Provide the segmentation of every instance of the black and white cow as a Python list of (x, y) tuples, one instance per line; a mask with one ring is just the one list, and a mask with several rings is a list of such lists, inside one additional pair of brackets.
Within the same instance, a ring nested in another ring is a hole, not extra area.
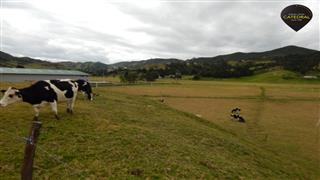
[(81, 79), (77, 80), (76, 81), (78, 85), (78, 91), (82, 92), (86, 94), (88, 99), (92, 101), (93, 99), (93, 95), (91, 86), (89, 82), (85, 80)]
[(241, 109), (239, 108), (235, 108), (231, 110), (231, 114), (230, 115), (232, 120), (235, 120), (239, 122), (244, 123), (245, 121), (245, 120), (240, 114)]
[(55, 114), (56, 119), (59, 119), (58, 115), (57, 106), (57, 102), (63, 101), (67, 101), (67, 113), (73, 113), (73, 109), (77, 94), (78, 86), (76, 82), (71, 80), (43, 80), (39, 81), (28, 87), (20, 89), (10, 87), (5, 91), (4, 95), (0, 101), (0, 106), (4, 107), (10, 104), (21, 101), (26, 102), (32, 105), (35, 111), (35, 119), (38, 119), (40, 109), (44, 104), (49, 103), (51, 106), (52, 110)]

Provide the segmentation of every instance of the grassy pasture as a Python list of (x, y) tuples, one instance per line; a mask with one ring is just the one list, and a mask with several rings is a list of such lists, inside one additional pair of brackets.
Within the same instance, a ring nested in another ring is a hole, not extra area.
[[(207, 80), (212, 81), (212, 80), (216, 81), (237, 82), (247, 82), (261, 83), (286, 84), (320, 84), (320, 80), (318, 79), (305, 79), (302, 74), (299, 74), (291, 71), (279, 69), (275, 70), (273, 70), (265, 72), (261, 72), (250, 76), (241, 77), (237, 78), (227, 78), (223, 79), (217, 78), (203, 78), (203, 80)], [(183, 79), (192, 79), (192, 76), (187, 76)], [(317, 75), (317, 73), (312, 73), (309, 75)]]
[[(157, 100), (164, 98), (166, 104), (179, 110), (195, 114), (218, 125), (222, 128), (236, 135), (271, 151), (275, 152), (285, 159), (289, 159), (297, 163), (301, 169), (301, 173), (312, 174), (319, 177), (320, 150), (319, 127), (316, 127), (319, 117), (319, 98), (320, 86), (311, 84), (281, 84), (230, 82), (200, 81), (181, 81), (181, 85), (153, 86), (133, 86), (121, 88), (117, 87), (111, 87), (107, 89), (112, 92), (118, 92), (137, 95), (151, 98)], [(235, 107), (240, 107), (247, 122), (242, 124), (231, 121), (229, 116), (230, 110)]]
[(90, 79), (90, 81), (103, 81), (116, 82), (120, 82), (120, 78), (117, 76), (114, 77), (110, 76), (102, 76), (104, 77), (98, 76), (93, 76), (89, 77)]
[[(43, 125), (41, 132), (36, 156), (34, 173), (35, 179), (102, 179), (107, 177), (112, 179), (156, 179), (160, 178), (177, 179), (263, 179), (267, 178), (278, 179), (316, 179), (320, 178), (319, 165), (319, 129), (315, 128), (319, 114), (319, 97), (317, 93), (320, 86), (309, 84), (278, 84), (233, 82), (193, 81), (182, 80), (179, 84), (104, 87), (93, 89), (98, 95), (93, 102), (86, 101), (85, 97), (79, 95), (74, 115), (70, 115), (65, 112), (66, 104), (59, 104), (60, 121), (56, 121), (49, 107), (44, 107), (40, 114)], [(28, 133), (33, 113), (31, 105), (21, 103), (0, 109), (0, 179), (18, 179), (23, 156), (24, 142), (15, 138), (24, 136)], [(229, 121), (229, 110), (236, 106), (241, 107), (243, 116), (248, 120), (245, 124)], [(28, 83), (17, 84), (1, 83), (1, 89), (10, 85), (17, 87), (25, 87)], [(164, 97), (166, 103), (162, 103), (157, 100)], [(200, 119), (195, 114), (201, 115)]]

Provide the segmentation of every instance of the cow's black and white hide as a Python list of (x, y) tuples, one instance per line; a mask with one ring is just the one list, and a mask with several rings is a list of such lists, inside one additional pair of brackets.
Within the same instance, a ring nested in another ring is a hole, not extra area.
[(81, 79), (77, 80), (76, 81), (78, 85), (78, 91), (82, 92), (87, 95), (87, 98), (92, 101), (93, 99), (93, 95), (91, 86), (89, 82), (85, 80)]
[(236, 120), (236, 121), (244, 123), (245, 121), (245, 120), (240, 114), (241, 109), (239, 108), (235, 108), (231, 110), (231, 114), (230, 115), (232, 120)]
[(40, 108), (45, 104), (49, 103), (54, 113), (56, 118), (59, 119), (58, 114), (57, 106), (57, 102), (63, 101), (67, 101), (67, 113), (73, 113), (73, 109), (77, 94), (78, 86), (76, 82), (71, 80), (42, 80), (44, 81), (39, 81), (28, 87), (20, 89), (14, 88), (15, 87), (10, 87), (5, 91), (4, 95), (0, 101), (0, 106), (4, 107), (10, 104), (21, 101), (28, 103), (32, 105), (35, 111), (35, 119), (38, 119)]

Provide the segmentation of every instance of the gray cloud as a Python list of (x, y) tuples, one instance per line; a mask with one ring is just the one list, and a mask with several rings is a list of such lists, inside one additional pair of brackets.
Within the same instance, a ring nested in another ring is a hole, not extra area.
[[(18, 55), (26, 56), (35, 57), (54, 60), (63, 60), (86, 61), (102, 61), (107, 63), (109, 60), (106, 55), (102, 48), (96, 47), (91, 47), (81, 46), (81, 49), (73, 49), (61, 47), (58, 45), (53, 45), (49, 43), (51, 38), (55, 36), (55, 35), (51, 33), (37, 34), (22, 34), (15, 31), (16, 29), (5, 23), (4, 26), (5, 26), (4, 31), (5, 36), (3, 38), (4, 45), (4, 50), (9, 52), (13, 52)], [(70, 35), (66, 42), (73, 44), (79, 43)], [(57, 29), (56, 34), (60, 31), (66, 35), (68, 34), (61, 29)]]
[[(307, 3), (308, 7), (312, 9), (314, 16), (311, 22), (303, 29), (297, 33), (292, 30), (283, 23), (280, 18), (280, 13), (283, 8), (290, 4), (286, 2), (203, 2), (180, 2), (161, 2), (158, 7), (146, 8), (130, 3), (106, 3), (106, 6), (112, 6), (124, 14), (136, 20), (141, 23), (128, 27), (123, 27), (128, 33), (122, 36), (107, 30), (102, 31), (83, 24), (72, 23), (61, 20), (46, 10), (37, 8), (33, 4), (23, 3), (5, 3), (4, 8), (9, 11), (14, 10), (20, 10), (28, 14), (39, 22), (41, 33), (35, 33), (31, 31), (24, 31), (13, 26), (9, 19), (4, 18), (3, 28), (3, 51), (19, 55), (56, 60), (91, 61), (101, 61), (107, 63), (128, 60), (139, 60), (140, 56), (144, 58), (160, 57), (165, 58), (180, 58), (185, 59), (200, 56), (212, 56), (239, 51), (264, 51), (288, 45), (296, 45), (319, 50), (319, 21), (318, 2)], [(131, 40), (135, 33), (140, 33), (152, 39), (142, 44), (139, 39)], [(120, 57), (113, 57), (119, 53)]]
[(134, 6), (120, 6), (121, 10), (135, 17), (144, 22), (149, 23), (149, 28), (134, 29), (138, 31), (143, 31), (153, 36), (159, 37), (153, 48), (167, 52), (173, 54), (183, 52), (187, 55), (204, 56), (210, 56), (222, 53), (230, 53), (233, 51), (261, 51), (293, 44), (315, 49), (319, 48), (316, 38), (319, 37), (319, 31), (317, 11), (315, 11), (314, 20), (307, 25), (310, 30), (307, 32), (301, 32), (297, 33), (287, 27), (281, 20), (279, 16), (282, 9), (288, 5), (287, 3), (262, 2), (260, 3), (253, 2), (249, 3), (238, 2), (236, 3), (164, 3), (161, 11), (157, 11), (141, 9)]

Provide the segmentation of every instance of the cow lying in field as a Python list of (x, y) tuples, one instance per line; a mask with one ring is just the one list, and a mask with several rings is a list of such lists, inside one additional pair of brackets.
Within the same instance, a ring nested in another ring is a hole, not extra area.
[(240, 114), (241, 109), (239, 108), (235, 108), (233, 109), (232, 110), (230, 115), (233, 121), (234, 120), (235, 120), (239, 122), (244, 123), (245, 121), (245, 120)]
[(30, 86), (25, 88), (19, 89), (13, 87), (9, 87), (5, 92), (3, 97), (0, 101), (0, 106), (4, 107), (10, 104), (21, 101), (26, 102), (32, 105), (34, 109), (35, 113), (34, 119), (37, 120), (39, 115), (40, 109), (44, 104), (49, 103), (52, 109), (55, 114), (56, 119), (59, 119), (58, 114), (57, 106), (57, 102), (63, 101), (67, 101), (67, 112), (72, 114), (74, 105), (79, 87), (77, 81), (69, 80), (65, 80), (45, 80), (39, 81)]

